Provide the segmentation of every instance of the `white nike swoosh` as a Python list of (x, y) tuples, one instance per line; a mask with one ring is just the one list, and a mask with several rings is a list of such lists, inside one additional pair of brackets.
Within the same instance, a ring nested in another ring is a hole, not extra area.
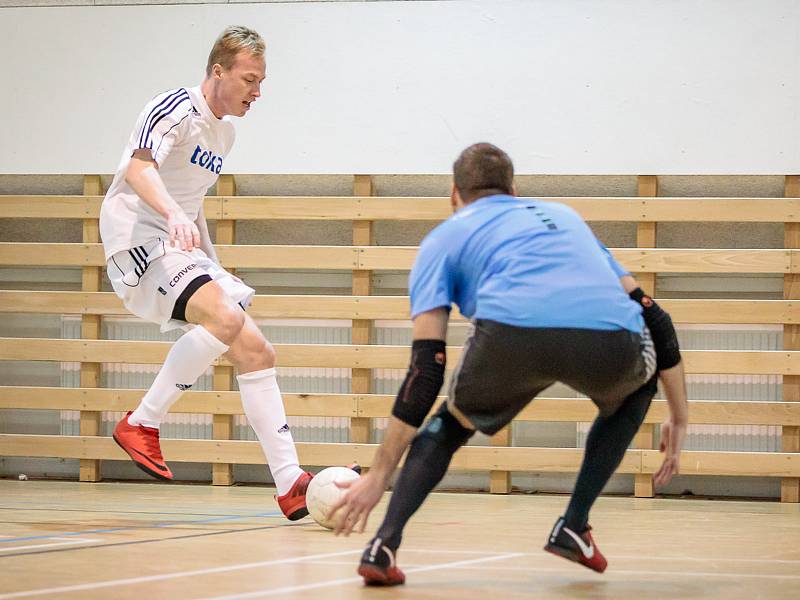
[(573, 538), (586, 558), (589, 559), (593, 558), (594, 554), (594, 546), (586, 544), (581, 537), (568, 528), (564, 527), (563, 530), (564, 531)]

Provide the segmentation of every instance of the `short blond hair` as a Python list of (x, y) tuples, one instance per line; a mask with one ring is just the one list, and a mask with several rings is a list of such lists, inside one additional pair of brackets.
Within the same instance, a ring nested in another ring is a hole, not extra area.
[(205, 75), (210, 76), (214, 64), (219, 64), (226, 69), (230, 69), (234, 64), (236, 55), (242, 51), (247, 51), (257, 56), (263, 56), (265, 49), (265, 43), (263, 39), (255, 30), (242, 26), (229, 26), (223, 31), (214, 44), (209, 55)]

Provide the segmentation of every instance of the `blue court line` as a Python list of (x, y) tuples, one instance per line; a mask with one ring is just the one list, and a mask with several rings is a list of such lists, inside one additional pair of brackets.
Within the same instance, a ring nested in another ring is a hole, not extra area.
[(91, 530), (72, 532), (57, 532), (47, 535), (42, 535), (0, 539), (0, 543), (41, 540), (56, 537), (79, 536), (93, 534), (107, 533), (130, 530), (154, 528), (165, 528), (186, 525), (199, 524), (256, 518), (283, 516), (282, 512), (269, 512), (249, 515), (236, 515), (217, 517), (207, 519), (163, 522), (150, 525), (133, 526)]
[(213, 513), (174, 512), (174, 511), (142, 510), (110, 510), (104, 507), (98, 508), (92, 508), (88, 507), (83, 509), (74, 508), (75, 505), (62, 506), (60, 505), (27, 505), (0, 505), (0, 510), (39, 511), (74, 512), (85, 512), (111, 514), (157, 515), (158, 516), (173, 515), (207, 517), (220, 516)]

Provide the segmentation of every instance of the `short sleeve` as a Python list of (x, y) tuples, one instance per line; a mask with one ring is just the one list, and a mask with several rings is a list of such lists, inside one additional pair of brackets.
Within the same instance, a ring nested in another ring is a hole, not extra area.
[(612, 269), (618, 277), (622, 277), (631, 273), (620, 265), (620, 264), (612, 255), (605, 245), (597, 239), (597, 242), (602, 251), (605, 255)]
[(141, 114), (133, 134), (133, 148), (150, 150), (153, 158), (160, 167), (179, 137), (181, 130), (180, 126), (193, 110), (192, 102), (186, 89), (179, 88), (157, 96), (147, 105)]
[(455, 272), (450, 263), (446, 247), (435, 239), (428, 238), (421, 245), (409, 278), (409, 288), (412, 319), (421, 313), (441, 307), (445, 307), (449, 310), (454, 299), (455, 277)]

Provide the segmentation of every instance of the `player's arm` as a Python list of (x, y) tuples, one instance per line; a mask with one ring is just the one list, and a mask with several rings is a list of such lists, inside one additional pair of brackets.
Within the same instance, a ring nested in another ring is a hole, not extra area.
[(158, 172), (158, 165), (152, 156), (151, 150), (142, 148), (134, 151), (128, 166), (125, 179), (139, 198), (167, 220), (167, 225), (170, 245), (175, 246), (176, 242), (182, 250), (190, 251), (201, 244), (200, 234), (196, 225), (189, 218), (168, 192)]
[(642, 305), (644, 319), (653, 339), (660, 381), (667, 399), (670, 416), (661, 426), (661, 439), (660, 450), (665, 453), (664, 461), (653, 477), (656, 485), (666, 485), (679, 471), (680, 454), (688, 424), (688, 405), (685, 381), (685, 374), (676, 333), (670, 315), (641, 289), (636, 281), (629, 273), (620, 277), (621, 284), (632, 299)]
[(383, 442), (376, 453), (375, 459), (368, 473), (358, 480), (341, 484), (342, 488), (349, 488), (348, 493), (333, 507), (331, 515), (340, 512), (335, 533), (348, 535), (354, 528), (363, 533), (370, 512), (380, 499), (403, 454), (408, 447), (434, 403), (443, 383), (445, 362), (445, 342), (449, 312), (446, 308), (441, 307), (418, 314), (413, 322), (412, 356), (407, 374), (396, 399)]
[(679, 474), (680, 453), (688, 424), (688, 406), (684, 371), (677, 336), (670, 315), (642, 290), (634, 278), (616, 260), (602, 243), (598, 240), (598, 244), (606, 256), (610, 266), (618, 277), (625, 291), (631, 298), (642, 306), (642, 314), (653, 341), (656, 357), (659, 379), (667, 399), (670, 416), (661, 426), (661, 439), (660, 450), (665, 453), (664, 461), (654, 476), (654, 483), (658, 486), (668, 484), (674, 474)]
[(688, 406), (683, 363), (681, 362), (671, 368), (660, 371), (659, 376), (669, 406), (670, 416), (661, 426), (661, 432), (660, 451), (665, 454), (663, 463), (654, 475), (654, 483), (659, 486), (666, 485), (671, 480), (672, 476), (679, 474), (680, 460), (680, 454), (686, 433), (688, 422)]
[(660, 374), (672, 369), (681, 363), (681, 356), (676, 332), (670, 315), (657, 304), (654, 299), (644, 292), (638, 285), (633, 277), (628, 274), (620, 278), (623, 287), (628, 294), (630, 298), (642, 306), (642, 315), (651, 335), (656, 354), (657, 367)]
[(401, 457), (435, 402), (444, 380), (445, 360), (445, 342), (449, 312), (442, 307), (419, 314), (413, 321), (413, 337), (411, 362), (405, 379), (399, 391), (392, 411), (384, 442), (378, 450), (374, 463), (370, 471), (382, 479), (385, 488)]

